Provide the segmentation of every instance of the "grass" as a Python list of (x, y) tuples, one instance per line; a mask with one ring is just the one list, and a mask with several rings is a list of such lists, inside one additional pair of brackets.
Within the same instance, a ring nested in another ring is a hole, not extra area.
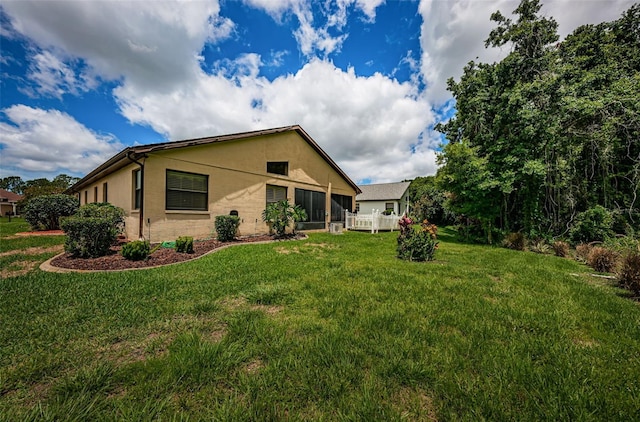
[[(21, 276), (3, 278), (0, 286), (0, 419), (15, 420), (520, 420), (638, 420), (640, 412), (640, 308), (620, 290), (588, 275), (591, 270), (573, 261), (539, 254), (457, 243), (450, 233), (443, 229), (435, 262), (416, 264), (395, 259), (395, 233), (311, 234), (309, 240), (234, 247), (179, 266), (123, 273), (54, 274), (33, 270)], [(12, 231), (1, 222), (2, 237)], [(29, 238), (38, 247), (42, 239)]]

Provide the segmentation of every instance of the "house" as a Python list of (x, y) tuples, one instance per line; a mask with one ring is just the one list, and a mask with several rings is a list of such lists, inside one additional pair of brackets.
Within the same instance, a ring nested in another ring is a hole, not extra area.
[(17, 204), (24, 196), (17, 194), (7, 191), (3, 189), (0, 189), (0, 216), (17, 215)]
[(409, 204), (408, 189), (411, 182), (401, 182), (397, 183), (390, 183), (363, 185), (359, 186), (361, 193), (356, 196), (356, 212), (364, 214), (370, 214), (373, 210), (392, 212), (398, 215), (409, 212)]
[(270, 229), (262, 220), (262, 212), (269, 203), (285, 199), (303, 207), (309, 218), (299, 226), (301, 230), (328, 229), (330, 222), (344, 220), (344, 208), (352, 211), (359, 188), (299, 125), (286, 127), (126, 148), (89, 173), (66, 192), (77, 195), (81, 205), (93, 202), (108, 202), (125, 210), (125, 228), (128, 239), (144, 238), (152, 242), (172, 240), (180, 236), (192, 236), (197, 239), (212, 237), (216, 215), (236, 215), (240, 218), (239, 235), (266, 234)]

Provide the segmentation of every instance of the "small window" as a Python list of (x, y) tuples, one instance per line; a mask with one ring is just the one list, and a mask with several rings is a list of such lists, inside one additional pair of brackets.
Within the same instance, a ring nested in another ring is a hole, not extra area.
[(94, 188), (94, 203), (97, 203), (98, 201), (98, 188), (96, 185)]
[(106, 181), (104, 184), (103, 182), (103, 202), (106, 203), (108, 202), (108, 189)]
[(166, 170), (166, 210), (181, 210), (204, 211), (208, 211), (208, 175), (183, 172), (171, 170)]
[(360, 203), (356, 203), (356, 207), (355, 210), (357, 214), (360, 210)]
[(133, 171), (133, 186), (134, 196), (133, 201), (134, 205), (133, 209), (140, 209), (141, 202), (142, 196), (142, 182), (141, 178), (142, 174), (140, 169), (138, 169)]
[(267, 173), (283, 175), (287, 176), (288, 174), (288, 162), (267, 162)]
[(271, 185), (266, 185), (266, 202), (268, 206), (268, 204), (288, 199), (287, 198), (287, 189), (286, 187)]
[(390, 203), (386, 203), (385, 206), (385, 210), (388, 211), (394, 212), (395, 210), (394, 203), (392, 202)]
[(84, 204), (87, 204), (88, 202), (88, 192), (86, 189), (84, 192)]

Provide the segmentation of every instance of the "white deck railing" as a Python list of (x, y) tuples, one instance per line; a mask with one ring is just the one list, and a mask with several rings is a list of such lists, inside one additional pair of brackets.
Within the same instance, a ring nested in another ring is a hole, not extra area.
[(376, 233), (380, 230), (386, 230), (393, 231), (398, 228), (399, 217), (395, 214), (388, 215), (388, 216), (381, 213), (377, 210), (373, 210), (372, 214), (358, 214), (345, 211), (345, 228), (348, 230), (352, 230), (371, 231), (371, 233)]

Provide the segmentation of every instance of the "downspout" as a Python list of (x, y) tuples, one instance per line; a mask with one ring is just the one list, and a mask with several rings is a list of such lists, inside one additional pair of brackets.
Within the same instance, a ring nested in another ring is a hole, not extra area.
[(140, 182), (141, 186), (140, 188), (141, 192), (140, 196), (139, 219), (139, 238), (143, 238), (144, 220), (144, 196), (145, 198), (144, 191), (144, 162), (140, 162), (135, 159), (131, 157), (132, 152), (131, 151), (127, 153), (127, 158), (134, 163), (140, 166)]

